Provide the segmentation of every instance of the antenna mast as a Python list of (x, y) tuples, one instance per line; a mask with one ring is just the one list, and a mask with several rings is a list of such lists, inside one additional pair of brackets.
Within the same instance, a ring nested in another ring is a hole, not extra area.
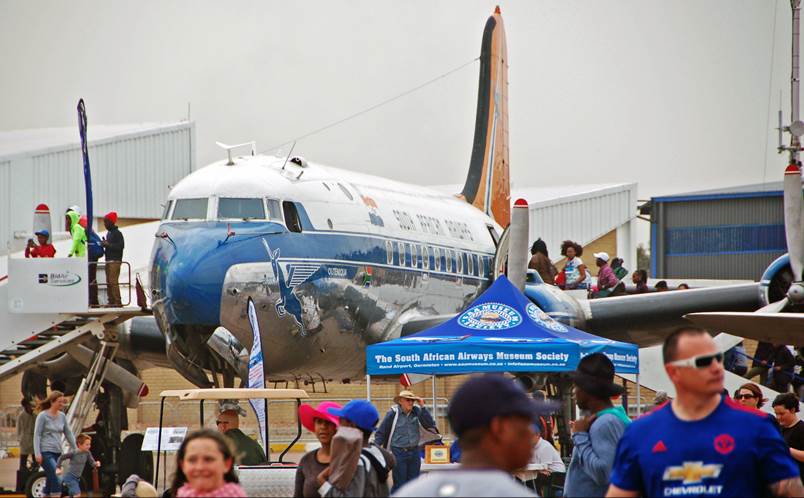
[[(801, 147), (800, 137), (804, 134), (804, 123), (800, 119), (800, 46), (800, 8), (801, 0), (790, 0), (792, 15), (792, 41), (791, 74), (791, 124), (786, 127), (782, 127), (782, 111), (779, 112), (780, 140), (778, 149), (780, 153), (786, 150), (789, 152), (789, 164), (797, 164)], [(788, 131), (791, 135), (790, 146), (785, 146), (782, 142), (782, 131)]]

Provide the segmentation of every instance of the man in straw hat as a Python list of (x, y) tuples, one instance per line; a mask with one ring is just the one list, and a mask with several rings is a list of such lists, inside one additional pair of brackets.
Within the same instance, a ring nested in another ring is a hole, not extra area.
[(573, 376), (575, 386), (574, 393), (578, 407), (588, 415), (571, 423), (573, 446), (573, 451), (566, 479), (564, 495), (568, 497), (585, 496), (603, 496), (608, 488), (609, 478), (614, 461), (618, 443), (630, 421), (621, 406), (613, 407), (612, 398), (623, 394), (625, 389), (614, 382), (614, 366), (607, 356), (601, 353), (595, 353), (584, 357), (580, 362)]
[(434, 434), (432, 440), (438, 439), (435, 420), (424, 406), (424, 400), (410, 391), (404, 389), (394, 399), (395, 405), (388, 411), (375, 436), (375, 445), (391, 450), (396, 460), (396, 464), (393, 469), (393, 486), (392, 493), (401, 486), (419, 476), (421, 461), (419, 453), (420, 445), (421, 438), (422, 428)]

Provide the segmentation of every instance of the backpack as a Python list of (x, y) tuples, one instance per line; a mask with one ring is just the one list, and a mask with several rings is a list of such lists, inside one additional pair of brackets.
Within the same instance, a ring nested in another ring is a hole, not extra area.
[(380, 483), (384, 483), (387, 481), (390, 471), (390, 470), (385, 464), (381, 463), (373, 453), (367, 448), (363, 448), (361, 451), (361, 455), (366, 458), (370, 463), (372, 468), (377, 472)]
[(88, 255), (89, 259), (96, 261), (105, 256), (105, 251), (102, 245), (100, 236), (93, 230), (90, 232), (88, 232), (88, 243), (87, 241)]

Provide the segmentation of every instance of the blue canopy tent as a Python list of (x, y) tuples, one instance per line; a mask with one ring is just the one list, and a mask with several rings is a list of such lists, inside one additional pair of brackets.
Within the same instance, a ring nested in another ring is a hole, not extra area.
[(416, 334), (368, 346), (366, 362), (368, 383), (371, 375), (385, 375), (411, 373), (442, 375), (482, 372), (553, 372), (574, 371), (580, 359), (589, 354), (602, 352), (611, 359), (617, 372), (636, 374), (638, 387), (638, 347), (633, 344), (605, 339), (557, 322), (535, 305), (504, 276), (500, 277), (464, 311), (446, 322)]

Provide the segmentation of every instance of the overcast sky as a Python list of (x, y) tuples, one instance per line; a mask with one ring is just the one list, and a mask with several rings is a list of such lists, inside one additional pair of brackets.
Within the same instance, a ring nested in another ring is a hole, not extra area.
[[(0, 1), (0, 100), (0, 130), (74, 125), (76, 99), (85, 98), (90, 125), (183, 119), (191, 102), (191, 117), (196, 123), (199, 166), (226, 156), (213, 142), (235, 143), (256, 140), (261, 150), (299, 136), (404, 91), (475, 58), (479, 53), (483, 26), (496, 1), (149, 1)], [(783, 0), (730, 0), (618, 1), (524, 0), (501, 3), (509, 50), (511, 175), (517, 186), (534, 186), (621, 181), (638, 182), (641, 197), (782, 178), (784, 158), (776, 154), (776, 112), (782, 90), (785, 115), (789, 115), (790, 4)], [(414, 94), (297, 144), (295, 152), (310, 160), (421, 184), (463, 183), (470, 156), (479, 69), (476, 62)]]

